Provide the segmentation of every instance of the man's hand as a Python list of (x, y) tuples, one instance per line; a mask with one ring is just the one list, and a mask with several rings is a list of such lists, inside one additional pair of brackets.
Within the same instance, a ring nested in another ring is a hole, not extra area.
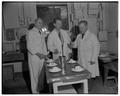
[(40, 59), (44, 59), (48, 57), (47, 56), (39, 53), (36, 53), (36, 54)]
[(53, 54), (57, 55), (59, 52), (56, 48), (53, 53)]
[(69, 61), (72, 57), (72, 53), (69, 53), (68, 55), (68, 59)]
[(70, 49), (74, 48), (73, 47), (73, 44), (71, 43), (69, 44), (67, 44)]
[(90, 61), (91, 66), (92, 65), (95, 64), (95, 61)]

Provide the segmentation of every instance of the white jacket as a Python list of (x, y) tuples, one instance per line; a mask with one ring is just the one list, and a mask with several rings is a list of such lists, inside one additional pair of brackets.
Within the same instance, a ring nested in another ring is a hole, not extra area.
[[(86, 35), (84, 37), (82, 40), (82, 36), (80, 33), (77, 37), (77, 38), (74, 43), (74, 47), (77, 47), (78, 49), (78, 61), (80, 65), (81, 65), (89, 71), (91, 72), (92, 76), (92, 77), (99, 76), (99, 70), (98, 61), (98, 57), (100, 49), (100, 45), (98, 41), (96, 36), (92, 33), (88, 31), (84, 34)], [(91, 65), (90, 62), (91, 61), (95, 61), (95, 64)]]
[[(54, 29), (50, 34), (48, 37), (48, 44), (47, 42), (48, 46), (48, 50), (54, 52), (54, 51), (56, 48), (59, 52), (59, 54), (55, 55), (54, 53), (53, 55), (53, 59), (57, 59), (59, 57), (57, 56), (62, 56), (62, 44), (60, 39), (58, 35), (58, 33), (56, 29)], [(65, 58), (68, 59), (68, 56), (71, 51), (68, 47), (67, 44), (71, 42), (69, 41), (71, 41), (69, 36), (67, 32), (67, 31), (61, 29), (60, 31), (62, 35), (64, 40), (63, 49), (63, 55), (67, 57)]]

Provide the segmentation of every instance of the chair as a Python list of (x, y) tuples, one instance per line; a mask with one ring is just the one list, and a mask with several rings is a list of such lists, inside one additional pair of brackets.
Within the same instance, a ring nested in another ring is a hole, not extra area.
[[(115, 74), (118, 74), (118, 62), (114, 61), (109, 63), (108, 63), (104, 65), (104, 85), (106, 85), (106, 82), (109, 80), (114, 80), (115, 82), (115, 86), (117, 89), (118, 85), (118, 76)], [(113, 71), (113, 74), (111, 75), (109, 75), (110, 71), (112, 73)]]

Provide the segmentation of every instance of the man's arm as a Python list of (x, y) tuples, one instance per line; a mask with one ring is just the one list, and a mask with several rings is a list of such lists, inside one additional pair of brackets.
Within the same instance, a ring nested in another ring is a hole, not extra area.
[(47, 59), (48, 56), (40, 53), (36, 53), (35, 55), (36, 55), (41, 59)]
[(49, 34), (47, 42), (48, 50), (52, 52), (53, 52), (53, 48), (54, 50), (53, 46), (53, 42), (51, 34)]
[(80, 35), (78, 35), (75, 41), (70, 43), (69, 45), (68, 43), (68, 47), (71, 48), (77, 48), (79, 39), (80, 37)]
[(55, 50), (54, 41), (55, 41), (54, 36), (53, 37), (51, 33), (48, 37), (47, 43), (48, 49), (48, 50), (54, 54), (58, 54), (59, 52), (56, 48)]
[(35, 55), (37, 52), (38, 51), (36, 47), (36, 42), (38, 42), (36, 38), (36, 34), (32, 31), (28, 31), (30, 32), (27, 34), (27, 46), (28, 52), (29, 52), (33, 55)]

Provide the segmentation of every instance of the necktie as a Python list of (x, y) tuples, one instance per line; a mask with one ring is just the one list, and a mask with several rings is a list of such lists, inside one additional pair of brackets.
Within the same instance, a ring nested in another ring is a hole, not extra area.
[(58, 32), (58, 35), (61, 41), (62, 47), (61, 45), (62, 49), (62, 57), (64, 54), (63, 48), (64, 44), (64, 39), (61, 33), (62, 32)]
[(62, 34), (59, 32), (58, 34), (62, 44), (64, 43), (64, 40)]
[(41, 31), (39, 31), (39, 32), (41, 36)]
[(82, 36), (82, 40), (84, 36), (84, 35), (83, 33)]

